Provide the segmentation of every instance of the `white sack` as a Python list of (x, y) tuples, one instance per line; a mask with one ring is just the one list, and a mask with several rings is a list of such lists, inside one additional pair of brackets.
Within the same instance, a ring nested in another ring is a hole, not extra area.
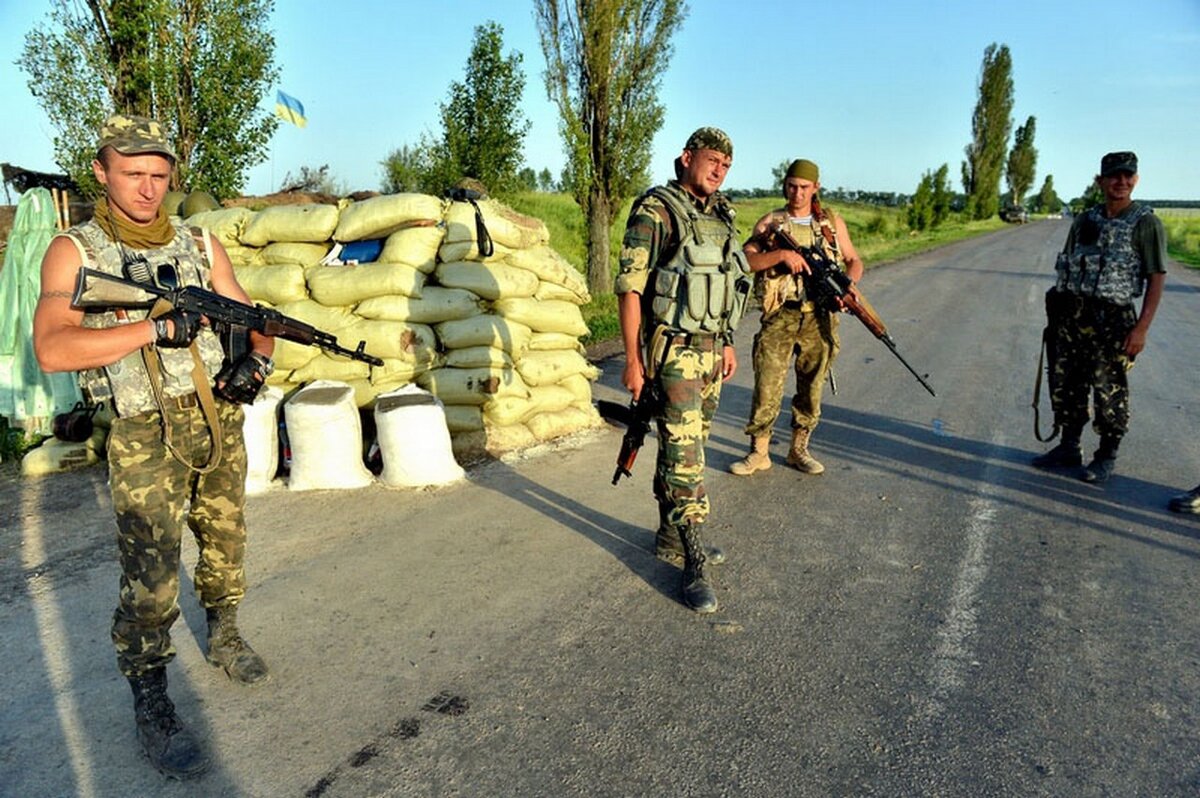
[(362, 428), (353, 388), (345, 383), (325, 380), (319, 380), (294, 393), (285, 406), (285, 420), (292, 456), (292, 462), (288, 484), (289, 490), (338, 489), (360, 488), (371, 484), (373, 477), (362, 461)]
[(442, 405), (432, 394), (411, 385), (377, 396), (374, 414), (383, 466), (380, 478), (385, 485), (412, 487), (447, 484), (463, 478), (466, 474), (453, 457), (451, 439)]

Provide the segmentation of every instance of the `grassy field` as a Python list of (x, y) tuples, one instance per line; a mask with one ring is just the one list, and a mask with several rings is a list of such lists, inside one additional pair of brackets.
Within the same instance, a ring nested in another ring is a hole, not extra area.
[(1154, 211), (1162, 219), (1167, 235), (1169, 255), (1175, 260), (1193, 267), (1200, 267), (1200, 208), (1163, 208)]
[[(934, 231), (915, 233), (907, 229), (904, 209), (852, 204), (829, 204), (829, 208), (843, 216), (855, 245), (869, 268), (873, 266), (981, 233), (1002, 228), (1006, 224), (997, 219), (966, 223), (953, 219)], [(527, 193), (508, 198), (507, 203), (520, 212), (542, 219), (549, 228), (551, 245), (583, 273), (586, 260), (585, 222), (579, 208), (569, 196), (564, 194)], [(582, 311), (591, 331), (585, 343), (607, 340), (619, 336), (615, 296), (607, 295), (594, 298)], [(738, 231), (744, 240), (759, 217), (783, 204), (780, 199), (767, 198), (736, 202)], [(627, 201), (615, 216), (616, 221), (610, 234), (610, 250), (614, 274), (626, 218), (632, 201)]]

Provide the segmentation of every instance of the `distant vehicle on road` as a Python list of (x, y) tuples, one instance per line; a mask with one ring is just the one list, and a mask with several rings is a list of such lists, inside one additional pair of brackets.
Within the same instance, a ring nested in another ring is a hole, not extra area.
[(1010, 206), (1001, 210), (1000, 215), (1001, 219), (1006, 222), (1021, 224), (1028, 222), (1028, 214), (1024, 207), (1016, 206)]

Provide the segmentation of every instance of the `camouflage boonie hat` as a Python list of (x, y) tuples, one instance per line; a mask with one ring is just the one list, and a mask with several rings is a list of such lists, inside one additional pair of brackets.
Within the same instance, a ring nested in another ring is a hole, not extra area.
[(715, 127), (702, 127), (692, 133), (684, 147), (685, 151), (690, 150), (711, 149), (722, 153), (731, 158), (733, 157), (733, 146), (730, 138), (725, 132)]
[(1110, 152), (1102, 157), (1100, 173), (1102, 177), (1108, 177), (1119, 172), (1127, 172), (1131, 174), (1137, 174), (1138, 161), (1135, 153), (1130, 151), (1121, 151), (1119, 152)]
[(167, 140), (164, 128), (159, 122), (142, 116), (117, 114), (109, 117), (100, 129), (97, 154), (106, 147), (111, 147), (120, 154), (128, 156), (155, 153), (165, 155), (174, 161), (178, 157)]

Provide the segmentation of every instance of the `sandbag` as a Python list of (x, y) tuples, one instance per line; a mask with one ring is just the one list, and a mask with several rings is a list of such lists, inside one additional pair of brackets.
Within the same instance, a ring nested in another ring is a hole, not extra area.
[(495, 312), (507, 320), (520, 323), (537, 332), (559, 332), (577, 336), (588, 335), (589, 329), (578, 306), (569, 302), (557, 301), (539, 301), (531, 298), (513, 297), (496, 300), (493, 305)]
[(396, 263), (369, 263), (356, 265), (322, 266), (307, 270), (307, 285), (312, 297), (322, 304), (330, 306), (353, 305), (369, 298), (387, 295), (397, 295), (420, 297), (425, 278), (424, 274), (412, 266)]
[(591, 406), (592, 396), (591, 383), (589, 379), (582, 374), (575, 374), (565, 378), (557, 385), (571, 392), (574, 398), (573, 404), (583, 404)]
[(51, 438), (46, 439), (42, 444), (26, 453), (21, 460), (21, 473), (25, 476), (37, 476), (75, 469), (98, 463), (107, 431), (96, 427), (90, 439), (80, 442), (69, 442)]
[(321, 352), (317, 347), (297, 343), (280, 338), (276, 338), (274, 351), (272, 355), (275, 367), (272, 378), (279, 378), (282, 382), (289, 372), (302, 367), (316, 357)]
[(493, 244), (493, 251), (486, 257), (481, 256), (479, 252), (477, 242), (472, 241), (448, 242), (443, 242), (438, 252), (438, 257), (441, 262), (472, 261), (489, 263), (503, 261), (511, 254), (512, 250), (500, 244)]
[[(364, 362), (343, 357), (333, 357), (322, 352), (307, 363), (291, 372), (288, 377), (289, 381), (295, 383), (318, 381), (331, 381), (346, 382), (353, 379), (368, 379), (371, 366)], [(358, 345), (356, 340), (349, 348)]]
[(255, 214), (243, 206), (199, 212), (187, 218), (187, 225), (207, 229), (227, 250), (232, 246), (241, 246), (240, 236), (248, 220)]
[(252, 300), (277, 306), (308, 299), (308, 294), (303, 267), (296, 264), (277, 264), (275, 265), (250, 265), (233, 267), (236, 279)]
[(551, 351), (526, 351), (515, 366), (529, 387), (553, 385), (572, 375), (582, 375), (591, 379), (597, 379), (600, 371), (576, 351), (566, 350), (555, 350)]
[(526, 349), (532, 334), (530, 328), (518, 322), (510, 321), (495, 315), (484, 314), (465, 319), (448, 321), (435, 325), (435, 330), (444, 348), (448, 350), (483, 345), (496, 347), (516, 356)]
[(587, 300), (583, 299), (569, 288), (553, 283), (542, 280), (538, 282), (538, 287), (533, 296), (539, 301), (550, 300), (566, 301), (575, 304), (585, 304)]
[(443, 200), (429, 195), (410, 193), (400, 193), (375, 197), (351, 204), (342, 209), (333, 237), (337, 241), (343, 242), (386, 237), (415, 221), (440, 220), (443, 214)]
[(466, 474), (453, 457), (451, 441), (442, 404), (431, 394), (415, 386), (407, 386), (378, 396), (375, 403), (374, 416), (383, 467), (380, 480), (388, 486), (416, 487), (448, 484), (463, 478)]
[(273, 242), (323, 242), (329, 239), (338, 223), (339, 214), (337, 206), (324, 204), (306, 204), (302, 205), (280, 205), (266, 208), (249, 217), (240, 236), (241, 241), (244, 245), (261, 247)]
[(255, 495), (268, 491), (278, 470), (279, 461), (278, 406), (285, 393), (277, 387), (267, 386), (259, 394), (253, 403), (244, 406), (243, 435), (247, 457), (245, 488), (247, 495)]
[(227, 245), (224, 247), (231, 264), (235, 267), (244, 266), (260, 266), (265, 264), (262, 258), (262, 248), (244, 246), (240, 245)]
[(370, 383), (377, 385), (389, 384), (396, 386), (414, 381), (422, 374), (444, 364), (441, 356), (436, 356), (431, 362), (426, 363), (409, 360), (384, 358), (384, 366), (372, 366), (370, 372)]
[(527, 349), (534, 351), (574, 350), (586, 355), (586, 350), (576, 336), (565, 333), (549, 332), (533, 332)]
[(288, 486), (289, 490), (342, 489), (365, 487), (374, 480), (362, 461), (362, 429), (353, 389), (347, 384), (322, 379), (297, 391), (284, 406), (286, 426), (292, 457)]
[(392, 320), (434, 324), (441, 322), (464, 319), (483, 313), (482, 299), (468, 290), (429, 285), (423, 287), (419, 298), (396, 295), (377, 296), (363, 300), (354, 309), (355, 314), (364, 318)]
[[(476, 201), (488, 234), (494, 243), (509, 248), (526, 248), (549, 242), (549, 232), (541, 220), (522, 214), (491, 198)], [(475, 205), (467, 202), (451, 202), (448, 207), (445, 216), (446, 242), (475, 241), (477, 234)]]
[(559, 411), (539, 414), (532, 417), (525, 422), (526, 426), (539, 441), (546, 441), (565, 436), (582, 430), (599, 426), (603, 423), (596, 411), (590, 412), (577, 407), (568, 407)]
[(512, 356), (503, 350), (488, 346), (474, 346), (448, 351), (445, 358), (445, 366), (456, 368), (511, 368), (515, 365)]
[(418, 363), (432, 363), (437, 356), (437, 340), (432, 328), (427, 325), (395, 321), (373, 320), (361, 320), (339, 332), (339, 341), (352, 342), (355, 348), (358, 341), (365, 341), (365, 352), (383, 359), (395, 359)]
[(265, 264), (298, 264), (302, 266), (310, 266), (318, 264), (328, 254), (331, 245), (326, 243), (284, 242), (266, 244), (261, 251), (261, 258)]
[(417, 378), (417, 384), (435, 395), (447, 405), (482, 405), (490, 399), (503, 396), (529, 397), (529, 390), (517, 372), (511, 369), (492, 369), (488, 368), (462, 369), (444, 367), (426, 372)]
[(431, 225), (406, 228), (393, 233), (386, 238), (383, 249), (378, 259), (381, 262), (408, 264), (427, 274), (433, 271), (436, 265), (438, 250), (443, 240), (444, 230), (441, 226)]
[(276, 308), (280, 313), (306, 323), (323, 331), (334, 333), (354, 323), (359, 319), (346, 307), (331, 307), (309, 299), (278, 304)]
[(435, 272), (438, 283), (447, 287), (466, 289), (486, 299), (495, 300), (505, 297), (532, 297), (538, 286), (538, 279), (529, 272), (499, 263), (486, 264), (470, 261), (459, 261), (439, 264)]
[(450, 405), (443, 408), (448, 429), (453, 434), (474, 431), (483, 429), (484, 424), (481, 407), (473, 405)]
[(565, 287), (579, 298), (579, 303), (585, 304), (591, 300), (587, 287), (586, 278), (568, 261), (550, 246), (543, 245), (529, 249), (513, 250), (505, 257), (505, 261), (511, 265), (531, 272), (538, 276), (540, 280)]

